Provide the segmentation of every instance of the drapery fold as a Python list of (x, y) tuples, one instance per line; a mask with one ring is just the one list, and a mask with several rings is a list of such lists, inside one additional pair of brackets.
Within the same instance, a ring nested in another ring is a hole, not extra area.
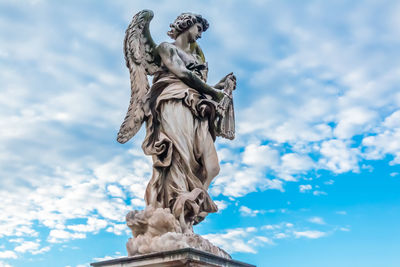
[(145, 114), (147, 118), (146, 129), (146, 137), (142, 146), (144, 153), (153, 157), (153, 175), (146, 189), (145, 198), (146, 204), (158, 208), (169, 208), (174, 216), (180, 222), (183, 232), (192, 231), (192, 225), (197, 223), (204, 219), (208, 213), (217, 212), (217, 207), (207, 192), (208, 187), (212, 180), (219, 173), (219, 163), (214, 144), (215, 136), (214, 131), (215, 105), (206, 97), (202, 95), (194, 89), (189, 87), (173, 75), (165, 74), (156, 77), (153, 84), (146, 97)]

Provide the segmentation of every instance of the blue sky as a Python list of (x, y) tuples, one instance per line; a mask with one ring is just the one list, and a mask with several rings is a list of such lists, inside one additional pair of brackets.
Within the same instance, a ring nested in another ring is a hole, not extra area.
[(0, 267), (27, 266), (82, 267), (101, 259), (126, 256), (125, 243), (130, 234), (124, 223), (124, 216), (130, 210), (143, 208), (144, 189), (151, 173), (151, 160), (143, 155), (140, 146), (144, 136), (143, 130), (125, 146), (114, 141), (129, 102), (129, 75), (125, 65), (122, 50), (124, 31), (135, 13), (146, 8), (155, 12), (150, 31), (156, 42), (168, 41), (168, 26), (180, 12), (188, 11), (202, 14), (211, 23), (200, 42), (210, 66), (209, 81), (212, 85), (231, 70), (237, 75), (238, 87), (234, 94), (238, 136), (233, 142), (220, 139), (216, 142), (222, 170), (209, 191), (221, 210), (194, 228), (196, 232), (230, 252), (234, 258), (261, 266), (372, 266), (400, 266), (400, 92), (400, 22), (398, 1), (166, 1), (17, 1), (0, 0)]

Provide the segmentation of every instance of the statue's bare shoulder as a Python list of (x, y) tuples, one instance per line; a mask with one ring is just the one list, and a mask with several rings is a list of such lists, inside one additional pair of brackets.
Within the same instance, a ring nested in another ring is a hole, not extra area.
[(184, 60), (181, 56), (182, 52), (179, 51), (179, 47), (178, 49), (174, 44), (166, 42), (162, 42), (157, 48), (157, 51), (161, 59), (161, 60), (165, 67), (166, 67), (178, 77), (182, 79), (185, 75), (186, 70), (187, 72), (186, 65), (184, 61)]
[(164, 42), (160, 43), (157, 47), (157, 51), (160, 53), (164, 53), (174, 51), (176, 52), (177, 47), (173, 44), (168, 42)]

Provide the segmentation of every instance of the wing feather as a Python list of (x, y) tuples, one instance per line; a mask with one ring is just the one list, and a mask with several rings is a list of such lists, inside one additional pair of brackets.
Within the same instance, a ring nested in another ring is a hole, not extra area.
[(125, 143), (135, 135), (140, 130), (145, 118), (143, 109), (144, 101), (144, 97), (149, 89), (149, 83), (146, 75), (152, 75), (159, 70), (160, 60), (158, 55), (156, 52), (156, 46), (150, 34), (149, 25), (153, 17), (153, 12), (149, 10), (143, 10), (135, 15), (127, 29), (124, 42), (124, 52), (126, 63), (130, 73), (131, 89), (131, 95), (130, 102), (127, 113), (118, 133), (117, 141), (121, 143)]

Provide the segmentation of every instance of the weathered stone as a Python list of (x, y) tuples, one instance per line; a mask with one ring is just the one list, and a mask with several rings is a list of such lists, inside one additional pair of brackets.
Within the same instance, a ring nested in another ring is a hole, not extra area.
[(128, 256), (175, 250), (185, 248), (192, 248), (201, 250), (224, 258), (231, 259), (230, 255), (228, 253), (214, 245), (206, 239), (190, 231), (183, 233), (178, 222), (171, 213), (169, 209), (163, 209), (161, 208), (155, 209), (148, 205), (145, 210), (139, 211), (133, 211), (129, 213), (126, 218), (127, 224), (132, 230), (133, 237), (128, 240), (127, 245)]
[(256, 267), (252, 265), (237, 261), (220, 257), (206, 252), (190, 248), (182, 249), (164, 252), (152, 253), (150, 254), (126, 257), (94, 263), (91, 263), (91, 266), (96, 267)]
[[(146, 124), (146, 136), (142, 146), (144, 153), (153, 157), (153, 173), (145, 192), (146, 209), (139, 211), (131, 211), (127, 216), (127, 225), (132, 229), (133, 237), (127, 243), (128, 256), (192, 247), (230, 259), (229, 254), (193, 232), (193, 226), (201, 222), (210, 213), (217, 212), (218, 208), (208, 193), (209, 186), (220, 170), (219, 162), (214, 143), (217, 136), (233, 140), (235, 133), (233, 98), (233, 91), (236, 87), (236, 77), (230, 72), (214, 86), (207, 84), (208, 66), (203, 53), (196, 41), (209, 26), (207, 20), (200, 15), (191, 13), (182, 13), (170, 26), (169, 36), (174, 39), (173, 43), (164, 42), (156, 46), (151, 36), (149, 26), (154, 14), (149, 10), (143, 10), (135, 15), (126, 31), (124, 46), (125, 60), (130, 73), (131, 85), (131, 97), (128, 111), (117, 137), (118, 142), (125, 143), (136, 134), (144, 123)], [(149, 86), (148, 75), (153, 76), (153, 84)]]

